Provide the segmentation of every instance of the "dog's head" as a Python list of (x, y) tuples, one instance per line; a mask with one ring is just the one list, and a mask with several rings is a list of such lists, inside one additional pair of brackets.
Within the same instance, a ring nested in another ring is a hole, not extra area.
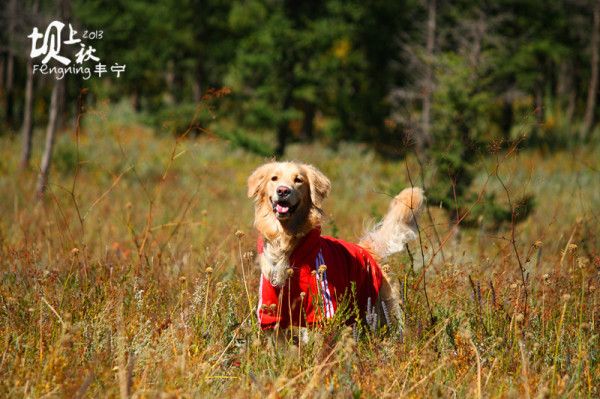
[(274, 228), (279, 231), (276, 221), (283, 229), (293, 233), (316, 227), (320, 222), (322, 202), (327, 196), (330, 190), (330, 180), (314, 166), (292, 162), (272, 162), (261, 166), (254, 171), (248, 179), (248, 197), (254, 198), (256, 206), (256, 227), (269, 238)]

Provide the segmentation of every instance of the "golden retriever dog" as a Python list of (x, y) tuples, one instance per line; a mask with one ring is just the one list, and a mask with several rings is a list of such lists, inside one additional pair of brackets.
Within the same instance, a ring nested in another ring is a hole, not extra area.
[(321, 225), (323, 217), (323, 202), (330, 192), (331, 184), (328, 178), (314, 166), (293, 162), (271, 162), (258, 167), (248, 179), (248, 197), (255, 200), (255, 226), (258, 231), (258, 262), (262, 273), (257, 314), (263, 330), (275, 330), (291, 327), (311, 327), (333, 317), (343, 298), (351, 298), (360, 311), (361, 316), (368, 319), (370, 310), (378, 304), (388, 325), (399, 327), (402, 315), (397, 292), (379, 266), (380, 262), (392, 254), (403, 250), (407, 242), (417, 237), (416, 218), (424, 201), (423, 191), (419, 188), (406, 188), (392, 200), (385, 217), (356, 244), (321, 235)]

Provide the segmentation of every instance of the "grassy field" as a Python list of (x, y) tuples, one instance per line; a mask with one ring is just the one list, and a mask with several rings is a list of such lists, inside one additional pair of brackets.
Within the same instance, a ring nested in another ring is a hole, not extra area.
[[(275, 347), (258, 329), (254, 315), (259, 273), (251, 258), (257, 236), (252, 226), (253, 204), (245, 196), (247, 175), (265, 159), (231, 148), (227, 143), (208, 137), (178, 142), (172, 137), (159, 138), (136, 123), (126, 123), (103, 112), (89, 112), (78, 150), (74, 135), (65, 132), (58, 138), (49, 192), (45, 202), (34, 201), (35, 172), (18, 172), (19, 139), (0, 137), (0, 397), (331, 397), (598, 397), (600, 393), (600, 295), (600, 147), (589, 147), (554, 153), (539, 151), (517, 152), (501, 161), (499, 172), (511, 196), (535, 193), (537, 206), (532, 216), (514, 229), (514, 243), (510, 226), (494, 232), (483, 227), (451, 235), (444, 212), (433, 203), (421, 219), (421, 241), (410, 245), (412, 258), (406, 253), (388, 260), (393, 272), (403, 284), (406, 330), (402, 341), (379, 334), (364, 333), (356, 341), (350, 329), (333, 323), (302, 346)], [(326, 205), (325, 233), (356, 241), (369, 222), (384, 214), (390, 195), (409, 184), (409, 177), (419, 184), (419, 165), (414, 161), (385, 161), (360, 145), (341, 145), (337, 152), (317, 145), (291, 146), (287, 158), (315, 164), (331, 178), (334, 187)], [(493, 174), (495, 159), (484, 160), (475, 190), (492, 190), (506, 203), (506, 194)], [(523, 285), (520, 263), (529, 283)]]

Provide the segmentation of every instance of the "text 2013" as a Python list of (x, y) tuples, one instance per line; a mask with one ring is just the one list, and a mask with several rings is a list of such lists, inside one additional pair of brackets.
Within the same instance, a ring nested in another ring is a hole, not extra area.
[(90, 31), (86, 30), (85, 30), (82, 35), (82, 38), (85, 39), (95, 40), (95, 39), (99, 40), (103, 38), (103, 30)]

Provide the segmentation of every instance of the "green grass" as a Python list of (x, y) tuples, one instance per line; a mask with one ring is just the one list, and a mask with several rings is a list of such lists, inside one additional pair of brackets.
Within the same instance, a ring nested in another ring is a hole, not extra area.
[[(155, 136), (139, 125), (114, 122), (105, 107), (89, 113), (78, 148), (70, 132), (62, 135), (46, 201), (34, 202), (35, 172), (18, 172), (19, 139), (0, 137), (0, 396), (5, 397), (116, 397), (128, 394), (145, 397), (265, 397), (402, 397), (477, 397), (479, 390), (484, 397), (564, 396), (598, 397), (600, 381), (598, 322), (600, 180), (598, 147), (549, 154), (534, 152), (516, 153), (501, 163), (500, 174), (512, 197), (532, 191), (538, 204), (533, 216), (516, 228), (514, 249), (509, 228), (495, 232), (484, 229), (463, 230), (451, 237), (444, 212), (430, 203), (431, 219), (425, 213), (421, 219), (421, 243), (410, 243), (413, 262), (406, 253), (389, 260), (392, 270), (405, 287), (406, 330), (403, 342), (379, 334), (362, 336), (356, 343), (350, 331), (337, 324), (327, 326), (305, 346), (276, 347), (259, 331), (253, 314), (260, 271), (244, 254), (254, 250), (253, 209), (245, 194), (246, 177), (265, 159), (247, 153), (211, 137), (178, 142), (167, 135)], [(334, 190), (326, 203), (325, 233), (356, 241), (368, 222), (384, 214), (391, 193), (409, 184), (409, 176), (418, 183), (419, 167), (415, 161), (385, 161), (360, 145), (341, 145), (337, 153), (318, 145), (291, 146), (287, 158), (315, 164), (331, 178)], [(476, 190), (482, 189), (488, 173), (495, 167), (493, 158), (482, 162)], [(507, 201), (498, 180), (492, 176), (485, 188)], [(529, 277), (526, 300), (515, 249)], [(421, 275), (424, 260), (426, 266), (427, 308)], [(432, 259), (439, 246), (433, 226), (444, 243), (443, 252)], [(42, 141), (37, 131), (35, 169)], [(71, 169), (80, 154), (78, 174)], [(239, 230), (246, 234), (238, 239), (234, 233)]]

